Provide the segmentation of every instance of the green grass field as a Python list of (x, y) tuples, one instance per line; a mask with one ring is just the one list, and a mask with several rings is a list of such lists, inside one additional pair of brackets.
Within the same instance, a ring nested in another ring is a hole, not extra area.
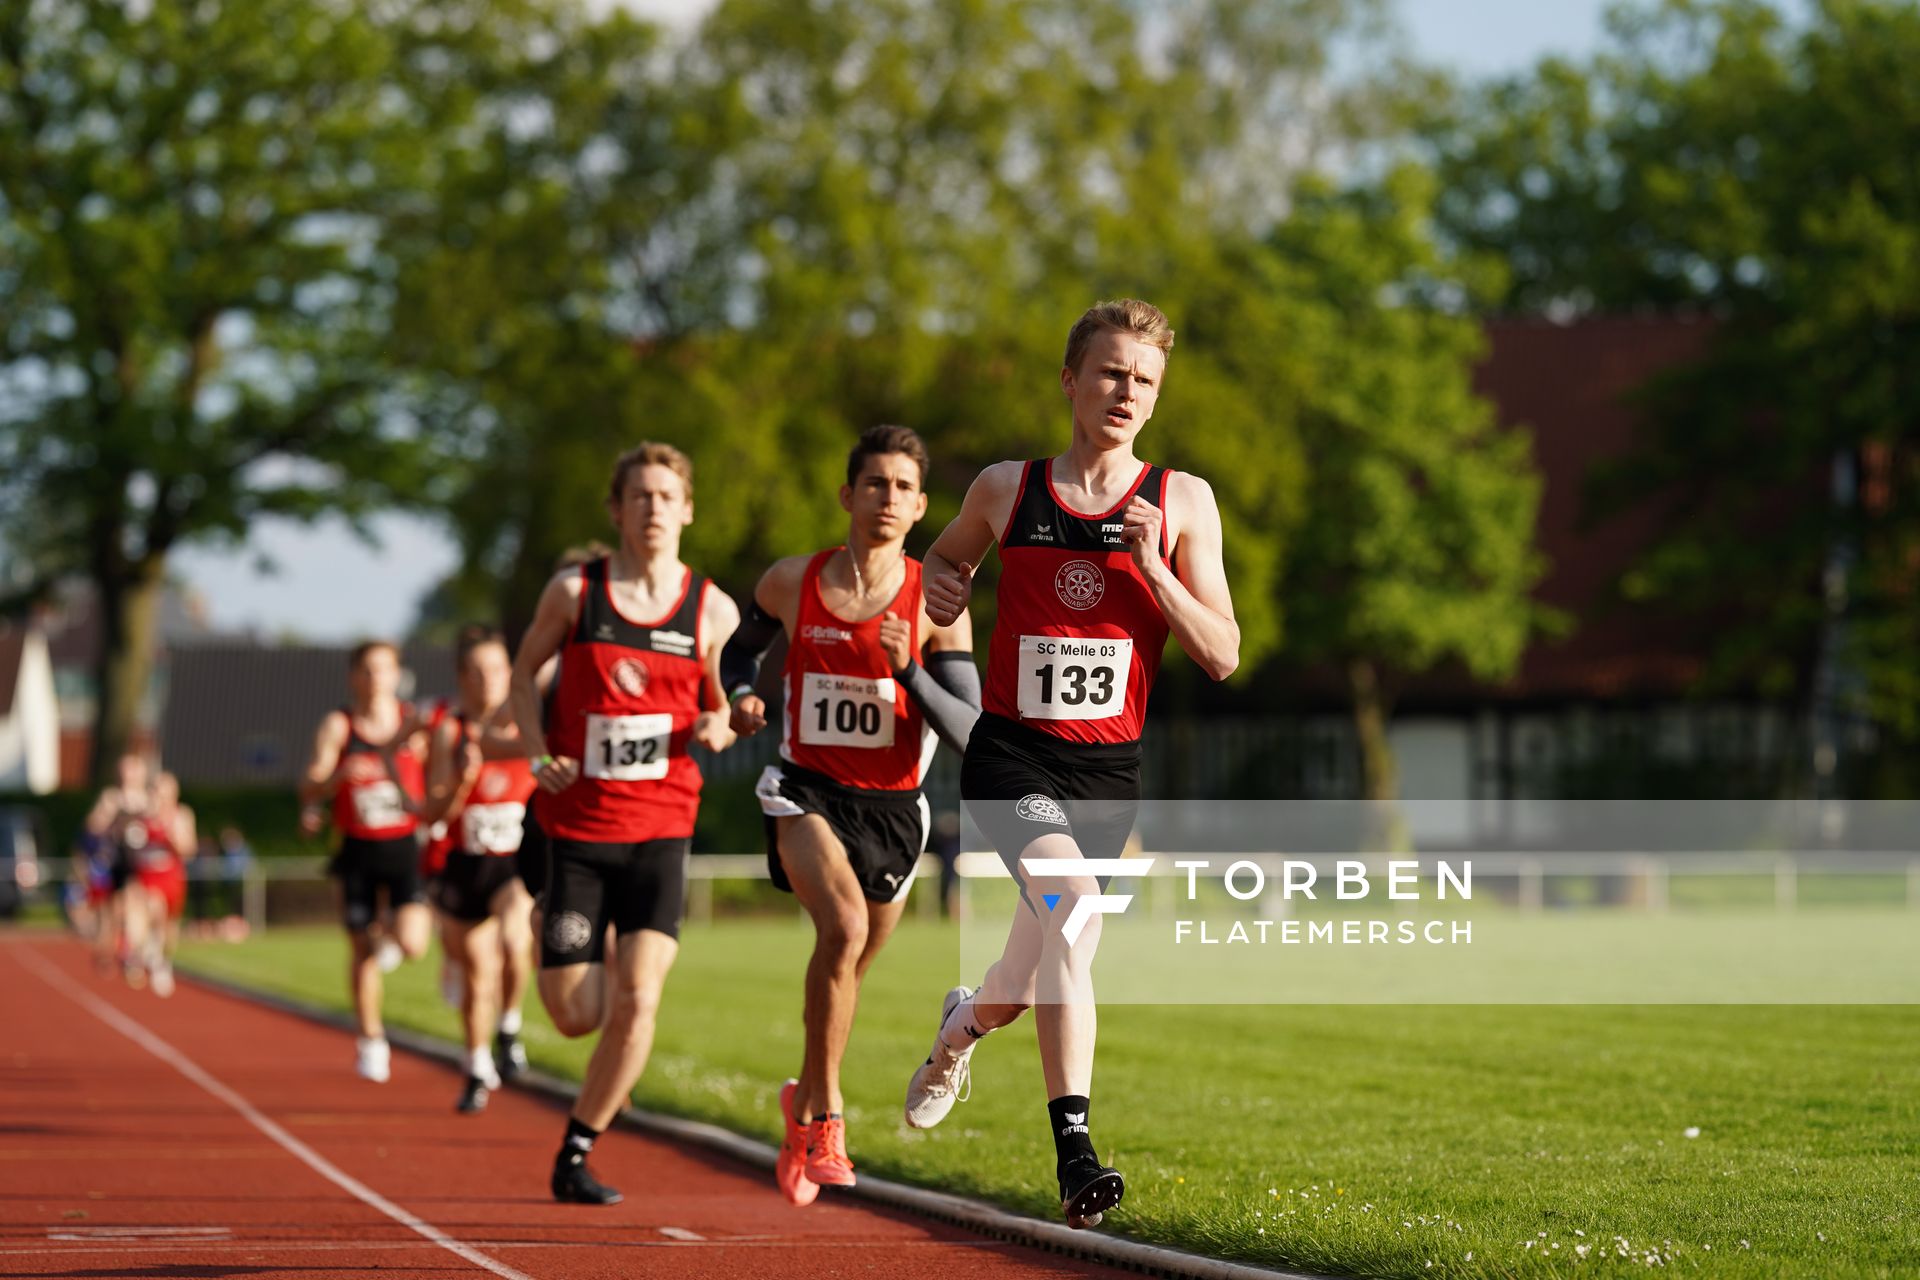
[[(1111, 1230), (1224, 1258), (1372, 1276), (1577, 1276), (1657, 1267), (1725, 1277), (1920, 1276), (1920, 1006), (1611, 1006), (1122, 1006), (1103, 1009), (1093, 1132), (1130, 1184)], [(975, 1056), (973, 1096), (938, 1130), (914, 1133), (898, 1119), (905, 1078), (924, 1055), (959, 950), (954, 930), (908, 919), (869, 977), (846, 1071), (850, 1146), (862, 1171), (981, 1198), (1052, 1220), (1051, 1153), (1030, 1019), (994, 1035)], [(640, 1105), (776, 1141), (775, 1090), (798, 1067), (800, 980), (812, 934), (793, 918), (690, 926), (668, 992), (653, 1063), (635, 1095)], [(283, 929), (242, 945), (193, 944), (182, 955), (186, 967), (334, 1007), (345, 1007), (345, 941), (336, 931)], [(410, 965), (390, 981), (390, 1021), (451, 1038), (456, 1022), (434, 993), (434, 965)], [(529, 1048), (539, 1066), (577, 1077), (586, 1047), (557, 1038), (535, 1007), (529, 1009)]]

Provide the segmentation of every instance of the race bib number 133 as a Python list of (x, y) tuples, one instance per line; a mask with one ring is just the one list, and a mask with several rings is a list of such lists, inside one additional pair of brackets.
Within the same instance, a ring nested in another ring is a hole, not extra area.
[(1018, 711), (1025, 718), (1059, 720), (1097, 720), (1119, 715), (1125, 708), (1133, 645), (1131, 638), (1109, 639), (1024, 635), (1020, 637), (1018, 677)]

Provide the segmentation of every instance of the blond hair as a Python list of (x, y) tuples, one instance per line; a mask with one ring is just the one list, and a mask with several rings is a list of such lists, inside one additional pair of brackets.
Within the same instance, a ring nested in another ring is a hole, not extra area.
[(680, 450), (669, 444), (650, 441), (644, 441), (623, 453), (615, 460), (609, 490), (609, 500), (617, 505), (622, 501), (624, 485), (628, 473), (634, 468), (652, 465), (662, 466), (671, 470), (682, 480), (687, 499), (691, 499), (693, 490), (692, 461)]
[(1176, 335), (1166, 316), (1150, 303), (1135, 299), (1120, 299), (1100, 302), (1089, 308), (1072, 326), (1068, 338), (1065, 355), (1065, 367), (1076, 374), (1088, 344), (1096, 334), (1105, 331), (1127, 334), (1170, 355)]

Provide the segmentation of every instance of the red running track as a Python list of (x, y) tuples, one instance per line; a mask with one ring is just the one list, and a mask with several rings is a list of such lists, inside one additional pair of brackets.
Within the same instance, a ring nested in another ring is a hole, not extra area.
[(555, 1205), (545, 1192), (546, 1175), (565, 1122), (555, 1103), (515, 1089), (496, 1094), (484, 1116), (460, 1117), (451, 1108), (461, 1083), (450, 1067), (395, 1050), (393, 1081), (376, 1086), (353, 1075), (350, 1035), (186, 984), (168, 1001), (93, 976), (86, 951), (57, 935), (0, 934), (0, 1277), (285, 1277), (309, 1280), (368, 1274), (520, 1280), (585, 1280), (589, 1277), (963, 1277), (972, 1280), (1123, 1274), (829, 1195), (803, 1211), (786, 1205), (765, 1173), (621, 1129), (601, 1140), (593, 1164), (628, 1199), (610, 1208)]

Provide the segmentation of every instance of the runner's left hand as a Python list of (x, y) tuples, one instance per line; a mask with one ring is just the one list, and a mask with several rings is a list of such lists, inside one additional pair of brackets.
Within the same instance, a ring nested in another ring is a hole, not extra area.
[(709, 711), (700, 714), (694, 721), (691, 732), (693, 741), (710, 751), (719, 752), (732, 745), (737, 737), (729, 722), (729, 712)]
[(912, 629), (908, 622), (889, 612), (881, 623), (879, 634), (879, 641), (889, 661), (891, 672), (903, 672), (914, 661), (911, 647)]
[(1136, 494), (1128, 503), (1122, 514), (1123, 527), (1122, 536), (1131, 551), (1135, 565), (1143, 575), (1148, 574), (1159, 560), (1164, 514), (1161, 508)]

